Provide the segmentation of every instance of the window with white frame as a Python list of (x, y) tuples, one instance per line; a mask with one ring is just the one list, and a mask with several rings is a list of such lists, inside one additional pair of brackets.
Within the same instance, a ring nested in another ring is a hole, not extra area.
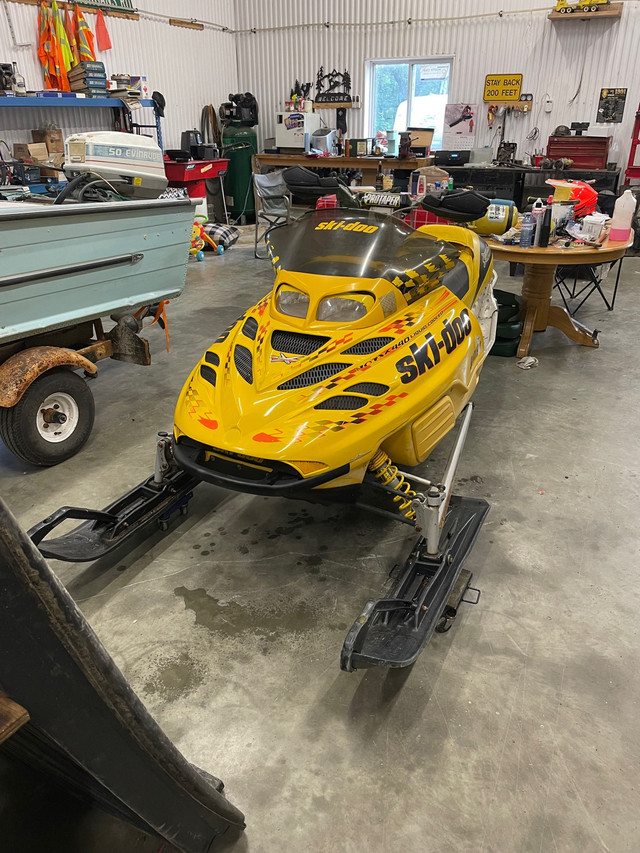
[(429, 59), (410, 59), (372, 60), (369, 64), (369, 134), (374, 137), (378, 131), (403, 131), (409, 128), (431, 128), (435, 130), (432, 148), (441, 149), (445, 107), (448, 102), (453, 59), (448, 56)]

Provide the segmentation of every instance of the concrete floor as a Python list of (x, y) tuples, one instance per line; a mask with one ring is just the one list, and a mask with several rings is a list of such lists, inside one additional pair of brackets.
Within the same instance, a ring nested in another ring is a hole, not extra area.
[[(157, 720), (188, 759), (225, 780), (228, 797), (247, 814), (247, 833), (228, 847), (233, 853), (291, 851), (499, 853), (636, 853), (640, 848), (640, 783), (638, 587), (640, 501), (638, 295), (640, 261), (627, 260), (615, 312), (609, 314), (595, 296), (579, 313), (583, 322), (602, 329), (600, 350), (576, 347), (554, 329), (535, 336), (533, 352), (541, 362), (535, 370), (518, 370), (513, 359), (488, 358), (475, 399), (477, 407), (459, 474), (459, 493), (487, 497), (493, 507), (468, 563), (483, 594), (477, 607), (465, 606), (451, 632), (436, 636), (410, 671), (340, 673), (337, 660), (345, 633), (366, 599), (382, 595), (390, 567), (409, 551), (410, 529), (346, 508), (328, 508), (199, 488), (189, 517), (168, 535), (98, 565), (53, 565), (107, 648)], [(170, 428), (177, 391), (201, 352), (238, 313), (270, 288), (270, 266), (237, 247), (223, 257), (190, 264), (186, 293), (170, 306), (171, 354), (164, 353), (161, 332), (150, 330), (154, 363), (149, 369), (104, 362), (93, 386), (98, 411), (94, 434), (80, 456), (53, 470), (29, 470), (0, 447), (1, 492), (26, 528), (62, 503), (102, 506), (147, 475), (152, 468), (154, 431)], [(518, 288), (499, 264), (502, 286)]]

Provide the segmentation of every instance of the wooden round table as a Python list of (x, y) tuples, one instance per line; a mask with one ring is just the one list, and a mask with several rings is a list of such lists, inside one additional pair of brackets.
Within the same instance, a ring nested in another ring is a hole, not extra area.
[(631, 241), (618, 242), (606, 241), (599, 250), (592, 247), (560, 248), (553, 245), (545, 248), (535, 247), (524, 249), (517, 246), (503, 245), (488, 238), (488, 243), (495, 258), (511, 262), (524, 264), (524, 275), (522, 288), (523, 306), (523, 331), (517, 354), (522, 357), (528, 354), (533, 332), (544, 331), (549, 325), (558, 328), (572, 340), (585, 346), (598, 347), (597, 330), (592, 331), (572, 318), (563, 306), (550, 305), (557, 265), (603, 264), (622, 258)]

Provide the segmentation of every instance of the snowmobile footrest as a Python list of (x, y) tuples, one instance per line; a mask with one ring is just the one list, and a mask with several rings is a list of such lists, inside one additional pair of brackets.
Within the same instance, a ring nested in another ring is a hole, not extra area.
[(438, 625), (443, 631), (454, 616), (461, 601), (470, 600), (465, 597), (472, 576), (467, 572), (461, 577), (463, 563), (471, 550), (489, 509), (489, 504), (483, 500), (452, 496), (440, 538), (440, 550), (437, 556), (427, 555), (425, 538), (420, 537), (401, 572), (399, 579), (387, 598), (368, 601), (362, 612), (349, 631), (343, 645), (340, 664), (342, 670), (349, 672), (373, 666), (404, 667), (414, 663)]
[[(166, 476), (160, 484), (156, 483), (153, 475), (100, 511), (81, 507), (62, 507), (30, 529), (27, 533), (41, 553), (47, 558), (70, 562), (87, 562), (95, 560), (110, 552), (153, 522), (159, 522), (161, 528), (165, 529), (171, 515), (176, 512), (185, 513), (194, 489), (200, 481), (180, 470), (175, 470)], [(53, 539), (44, 538), (58, 526), (69, 519), (84, 519), (83, 523), (68, 533)]]

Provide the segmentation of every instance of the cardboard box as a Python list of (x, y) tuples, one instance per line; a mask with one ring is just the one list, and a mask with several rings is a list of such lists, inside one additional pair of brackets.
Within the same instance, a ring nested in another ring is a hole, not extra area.
[(37, 142), (35, 143), (14, 143), (13, 152), (15, 158), (23, 160), (42, 160), (46, 161), (49, 155), (49, 152), (45, 143), (41, 142)]
[(40, 171), (42, 176), (50, 176), (57, 177), (62, 168), (64, 161), (64, 153), (55, 153), (49, 155), (45, 162), (41, 161), (37, 164), (40, 166)]
[(426, 149), (426, 153), (429, 153), (430, 147), (432, 143), (434, 134), (435, 132), (433, 128), (415, 128), (409, 127), (408, 131), (410, 134), (412, 147)]
[(44, 143), (49, 153), (64, 153), (64, 141), (63, 134), (61, 129), (36, 129), (31, 131), (33, 142), (38, 143)]

